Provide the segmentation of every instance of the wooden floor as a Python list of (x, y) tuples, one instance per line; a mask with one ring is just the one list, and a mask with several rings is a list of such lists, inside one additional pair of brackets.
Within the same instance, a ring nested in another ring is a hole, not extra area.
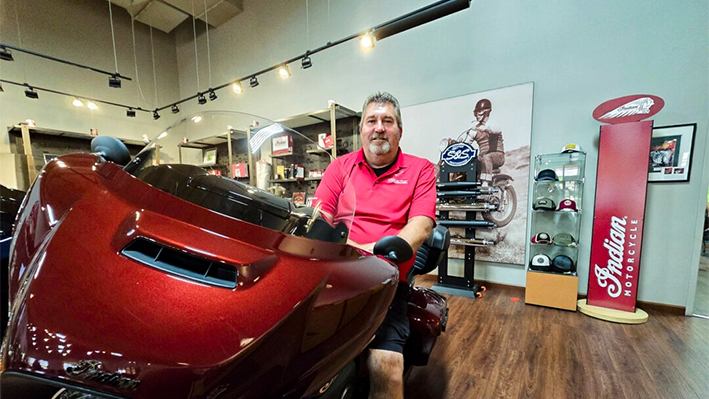
[[(589, 398), (685, 399), (709, 398), (709, 320), (648, 311), (650, 321), (641, 325), (616, 324), (595, 319), (578, 313), (524, 304), (524, 289), (497, 286), (489, 289), (480, 300), (448, 295), (449, 317), (447, 330), (438, 340), (428, 366), (414, 368), (406, 382), (405, 398), (531, 398), (548, 399)], [(435, 276), (417, 276), (418, 285), (429, 286), (435, 282)], [(517, 303), (510, 298), (520, 298)]]
[(709, 254), (703, 255), (700, 258), (700, 265), (694, 306), (693, 313), (699, 315), (709, 316)]

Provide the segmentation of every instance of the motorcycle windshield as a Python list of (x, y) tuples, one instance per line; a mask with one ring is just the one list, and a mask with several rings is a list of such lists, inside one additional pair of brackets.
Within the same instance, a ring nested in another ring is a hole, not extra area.
[(322, 241), (346, 243), (355, 210), (354, 190), (348, 181), (338, 182), (338, 202), (335, 213), (323, 211), (321, 205), (313, 203), (314, 193), (327, 167), (336, 168), (339, 164), (333, 162), (331, 150), (319, 145), (316, 140), (284, 125), (258, 116), (230, 111), (207, 111), (188, 116), (172, 124), (148, 143), (144, 149), (124, 168), (127, 172), (154, 187), (220, 214), (284, 233)]

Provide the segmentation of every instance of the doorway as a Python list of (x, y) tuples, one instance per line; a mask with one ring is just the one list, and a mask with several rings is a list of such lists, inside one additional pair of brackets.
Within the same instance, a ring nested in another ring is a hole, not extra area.
[(703, 316), (709, 318), (709, 193), (707, 199), (707, 206), (704, 217), (703, 237), (702, 238), (701, 252), (694, 305), (693, 311), (693, 315)]

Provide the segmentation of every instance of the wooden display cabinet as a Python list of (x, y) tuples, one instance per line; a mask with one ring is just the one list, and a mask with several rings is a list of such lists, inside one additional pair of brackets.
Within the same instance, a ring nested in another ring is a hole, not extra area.
[(578, 291), (578, 275), (566, 275), (533, 271), (528, 270), (526, 274), (526, 280), (525, 303), (573, 311), (576, 311)]

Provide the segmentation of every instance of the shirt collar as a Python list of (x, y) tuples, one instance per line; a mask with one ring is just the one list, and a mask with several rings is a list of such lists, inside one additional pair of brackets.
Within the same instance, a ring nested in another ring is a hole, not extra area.
[[(400, 147), (398, 148), (399, 153), (394, 164), (390, 170), (398, 169), (399, 168), (408, 166), (408, 162), (406, 162), (404, 153)], [(363, 148), (359, 148), (361, 149), (357, 151), (355, 162), (357, 164), (364, 164), (369, 165), (366, 161)]]

